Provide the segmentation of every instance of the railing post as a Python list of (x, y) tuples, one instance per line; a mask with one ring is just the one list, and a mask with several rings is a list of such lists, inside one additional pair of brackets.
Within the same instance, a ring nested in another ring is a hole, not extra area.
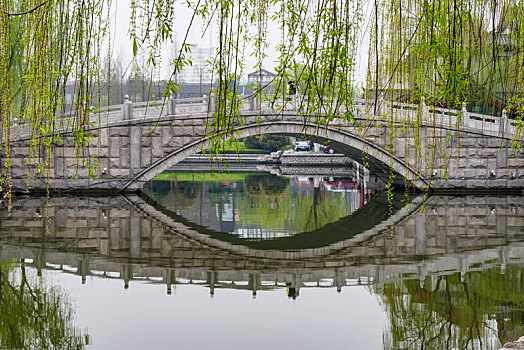
[(425, 97), (423, 96), (421, 96), (420, 109), (421, 107), (421, 115), (423, 119), (427, 119), (429, 114), (429, 110), (428, 107), (425, 102)]
[(505, 107), (502, 111), (502, 115), (500, 119), (499, 129), (499, 133), (504, 134), (507, 128), (507, 120), (508, 122), (507, 111)]
[(254, 99), (253, 95), (250, 95), (249, 98), (249, 109), (250, 111), (254, 111)]
[(170, 97), (167, 102), (167, 114), (170, 115), (175, 115), (176, 113), (176, 100), (174, 97)]
[(132, 119), (133, 105), (131, 101), (130, 100), (129, 95), (126, 94), (124, 97), (124, 103), (122, 109), (122, 119), (125, 120), (130, 120)]
[(205, 95), (202, 95), (202, 102), (206, 108), (207, 112), (210, 113), (211, 111), (210, 100), (207, 95), (203, 94)]
[[(208, 104), (208, 110), (210, 113), (214, 113), (216, 109), (216, 100), (214, 91), (211, 91), (210, 94)], [(208, 97), (204, 95), (205, 99), (206, 98)]]
[(467, 110), (467, 106), (466, 102), (463, 102), (462, 105), (461, 113), (461, 117), (462, 123), (460, 123), (464, 126), (467, 125), (468, 120), (469, 118), (469, 114)]

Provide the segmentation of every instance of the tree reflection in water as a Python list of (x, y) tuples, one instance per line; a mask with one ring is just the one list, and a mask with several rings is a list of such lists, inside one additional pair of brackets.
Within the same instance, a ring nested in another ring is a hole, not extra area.
[(180, 209), (190, 208), (197, 200), (200, 197), (202, 188), (202, 182), (194, 181), (183, 181), (179, 182), (175, 180), (173, 181), (151, 181), (144, 189), (153, 200), (163, 200), (163, 202), (172, 204), (170, 209), (176, 211)]
[(189, 221), (216, 231), (232, 233), (243, 239), (254, 240), (269, 240), (292, 236), (298, 233), (315, 231), (344, 217), (349, 216), (373, 199), (373, 191), (353, 177), (299, 177), (289, 178), (267, 173), (244, 172), (226, 173), (179, 171), (169, 171), (143, 185), (144, 194), (156, 203)]
[(276, 199), (280, 196), (287, 191), (290, 183), (290, 179), (268, 174), (255, 174), (253, 175), (247, 175), (244, 180), (245, 186), (245, 190), (247, 194), (253, 197), (262, 196), (270, 197)]
[(69, 301), (68, 296), (57, 287), (51, 287), (46, 284), (43, 277), (29, 276), (23, 259), (19, 266), (14, 262), (0, 264), (0, 348), (17, 349), (84, 349), (89, 343), (89, 335), (75, 328), (73, 322), (74, 311)]
[(498, 349), (505, 343), (517, 339), (524, 334), (524, 296), (522, 292), (521, 266), (509, 265), (501, 271), (501, 267), (467, 273), (462, 280), (459, 273), (429, 278), (422, 282), (418, 280), (407, 280), (384, 285), (383, 291), (376, 291), (381, 296), (388, 314), (390, 327), (384, 335), (384, 349)]

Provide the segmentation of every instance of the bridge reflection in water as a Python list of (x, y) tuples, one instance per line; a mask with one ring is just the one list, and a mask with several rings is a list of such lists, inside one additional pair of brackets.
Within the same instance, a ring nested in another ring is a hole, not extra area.
[[(36, 267), (58, 268), (79, 274), (84, 281), (87, 274), (123, 279), (126, 285), (133, 279), (149, 279), (170, 285), (190, 281), (203, 281), (210, 289), (248, 284), (253, 293), (266, 286), (292, 281), (300, 288), (316, 285), (343, 287), (347, 285), (374, 283), (380, 288), (386, 283), (403, 279), (407, 276), (419, 278), (421, 285), (429, 275), (444, 275), (460, 272), (463, 280), (465, 273), (500, 264), (521, 263), (524, 258), (524, 198), (518, 196), (492, 197), (430, 197), (423, 211), (418, 197), (408, 206), (397, 210), (391, 218), (384, 220), (379, 216), (374, 217), (378, 221), (362, 228), (347, 227), (345, 231), (328, 239), (317, 241), (314, 246), (296, 249), (292, 243), (264, 245), (256, 241), (220, 240), (225, 235), (191, 223), (163, 208), (147, 202), (143, 197), (133, 195), (117, 197), (50, 197), (48, 209), (41, 198), (26, 197), (14, 201), (11, 214), (4, 210), (0, 214), (1, 259), (29, 258)], [(46, 210), (48, 210), (50, 235), (45, 233)], [(387, 206), (376, 199), (359, 210), (356, 214), (372, 204)]]
[[(524, 328), (521, 270), (524, 257), (524, 197), (520, 196), (433, 196), (423, 206), (421, 197), (414, 198), (407, 207), (401, 201), (403, 195), (393, 200), (393, 212), (390, 218), (387, 200), (379, 195), (349, 216), (341, 219), (342, 224), (332, 223), (313, 231), (266, 241), (244, 240), (191, 222), (145, 196), (127, 195), (116, 197), (52, 197), (47, 207), (42, 197), (15, 198), (11, 212), (0, 211), (0, 261), (23, 258), (26, 265), (40, 269), (53, 269), (80, 276), (83, 284), (88, 276), (123, 280), (124, 289), (134, 280), (166, 285), (168, 295), (177, 284), (196, 284), (206, 286), (212, 296), (221, 288), (248, 290), (255, 297), (259, 291), (288, 287), (296, 298), (304, 288), (336, 288), (339, 292), (352, 285), (367, 285), (382, 298), (391, 321), (391, 333), (384, 339), (394, 348), (422, 335), (434, 338), (442, 325), (458, 325), (460, 330), (441, 333), (463, 339), (462, 329), (483, 333), (487, 325), (498, 330), (499, 338), (506, 341)], [(420, 330), (428, 311), (438, 314), (429, 333)], [(297, 245), (297, 238), (315, 235), (326, 235), (307, 246)], [(369, 220), (358, 227), (359, 217), (364, 217)], [(426, 305), (426, 314), (415, 306)], [(490, 324), (488, 318), (496, 319), (496, 325)], [(46, 234), (47, 215), (50, 234)], [(480, 333), (469, 338), (483, 338)], [(482, 299), (475, 302), (474, 295)]]

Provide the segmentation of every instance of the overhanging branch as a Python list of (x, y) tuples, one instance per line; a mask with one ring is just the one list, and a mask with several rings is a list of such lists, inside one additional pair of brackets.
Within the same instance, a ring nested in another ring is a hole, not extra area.
[(19, 13), (10, 13), (3, 11), (1, 12), (5, 15), (10, 16), (21, 16), (29, 14), (37, 10), (41, 7), (50, 2), (49, 1), (49, 0), (46, 1), (45, 1), (33, 8), (27, 11)]

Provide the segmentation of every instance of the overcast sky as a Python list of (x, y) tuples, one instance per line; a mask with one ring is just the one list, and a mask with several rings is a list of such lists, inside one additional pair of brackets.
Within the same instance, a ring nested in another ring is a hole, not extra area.
[[(132, 59), (132, 44), (129, 34), (130, 19), (131, 13), (128, 0), (114, 0), (111, 12), (111, 29), (113, 58), (121, 55), (124, 69), (131, 66)], [(173, 43), (167, 43), (162, 50), (162, 61), (160, 75), (161, 80), (167, 78), (171, 70), (169, 67), (168, 62), (176, 56), (177, 51), (175, 44), (179, 46), (183, 39), (187, 30), (192, 13), (182, 2), (178, 2), (175, 9), (175, 35)], [(188, 40), (190, 44), (205, 48), (216, 46), (215, 33), (215, 20), (207, 28), (199, 18), (195, 18), (189, 33)], [(281, 42), (281, 33), (279, 28), (279, 24), (269, 22), (267, 36), (270, 47), (266, 52), (267, 56), (263, 63), (263, 67), (273, 72), (278, 56), (274, 47)], [(359, 36), (357, 62), (355, 76), (357, 81), (363, 81), (365, 78), (365, 71), (367, 63), (367, 52), (369, 45), (369, 36), (366, 31), (362, 30)], [(244, 76), (253, 71), (253, 68), (256, 64), (256, 59), (250, 55), (250, 52), (246, 52), (245, 57), (246, 64), (244, 72)], [(365, 28), (369, 21), (366, 17), (362, 24)], [(369, 14), (368, 9), (364, 12)], [(367, 2), (364, 6), (368, 7)]]

